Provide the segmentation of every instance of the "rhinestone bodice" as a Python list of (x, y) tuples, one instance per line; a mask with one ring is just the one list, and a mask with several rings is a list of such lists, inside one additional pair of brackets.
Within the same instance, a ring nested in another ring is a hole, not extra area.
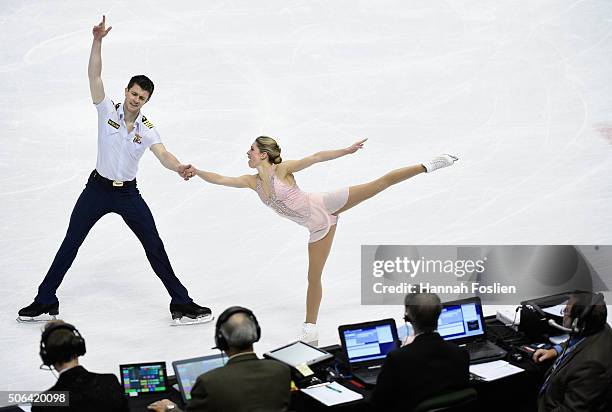
[(270, 179), (270, 193), (268, 197), (264, 192), (262, 179), (258, 176), (256, 186), (256, 191), (264, 204), (272, 209), (278, 214), (300, 224), (305, 225), (311, 214), (308, 193), (302, 191), (297, 185), (289, 185), (283, 182), (273, 174)]

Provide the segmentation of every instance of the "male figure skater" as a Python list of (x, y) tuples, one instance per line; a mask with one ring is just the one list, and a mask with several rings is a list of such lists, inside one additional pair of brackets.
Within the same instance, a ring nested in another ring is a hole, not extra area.
[(149, 147), (164, 167), (176, 172), (186, 180), (194, 176), (196, 170), (190, 165), (181, 164), (173, 154), (166, 150), (154, 126), (139, 110), (149, 101), (154, 89), (152, 81), (144, 75), (133, 76), (125, 90), (125, 99), (123, 103), (114, 104), (105, 94), (101, 74), (101, 52), (102, 40), (112, 28), (105, 28), (105, 15), (102, 22), (93, 28), (93, 40), (88, 69), (91, 96), (98, 113), (98, 151), (96, 169), (90, 174), (89, 179), (73, 210), (66, 235), (47, 274), (39, 287), (33, 303), (19, 311), (17, 320), (22, 322), (41, 321), (40, 316), (55, 318), (59, 313), (59, 302), (55, 293), (76, 256), (77, 252), (93, 225), (105, 214), (113, 212), (119, 214), (142, 243), (151, 266), (166, 288), (171, 297), (170, 309), (174, 325), (208, 322), (213, 319), (211, 309), (195, 304), (184, 287), (174, 273), (156, 227), (152, 214), (138, 191), (135, 179), (139, 160)]

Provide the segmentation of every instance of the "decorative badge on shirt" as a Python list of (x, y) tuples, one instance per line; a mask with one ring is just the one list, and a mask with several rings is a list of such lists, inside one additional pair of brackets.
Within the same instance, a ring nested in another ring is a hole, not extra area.
[(141, 144), (141, 140), (142, 138), (139, 134), (135, 134), (135, 136), (133, 140), (133, 142), (140, 144)]
[(116, 129), (119, 129), (120, 125), (112, 120), (113, 119), (109, 119), (108, 122), (109, 125)]
[(152, 129), (154, 127), (152, 123), (143, 115), (142, 117), (142, 121), (145, 126), (146, 126), (150, 129)]

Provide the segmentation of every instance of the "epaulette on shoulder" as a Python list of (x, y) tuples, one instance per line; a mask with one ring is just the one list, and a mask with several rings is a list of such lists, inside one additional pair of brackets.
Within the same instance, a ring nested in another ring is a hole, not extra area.
[(152, 129), (154, 127), (152, 123), (143, 115), (141, 119), (143, 124), (146, 126), (150, 129)]

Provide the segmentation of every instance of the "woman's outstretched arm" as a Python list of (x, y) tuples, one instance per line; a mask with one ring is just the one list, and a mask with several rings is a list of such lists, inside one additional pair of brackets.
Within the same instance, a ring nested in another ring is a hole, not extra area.
[(196, 169), (196, 174), (205, 181), (209, 183), (231, 187), (240, 188), (248, 188), (255, 189), (255, 177), (251, 175), (245, 175), (237, 177), (231, 177), (220, 175), (216, 173)]
[(281, 163), (280, 167), (285, 169), (286, 173), (291, 173), (299, 171), (311, 166), (314, 164), (331, 160), (353, 153), (363, 148), (363, 145), (367, 138), (359, 141), (346, 148), (335, 150), (324, 151), (318, 152), (312, 155), (299, 160), (289, 160)]

